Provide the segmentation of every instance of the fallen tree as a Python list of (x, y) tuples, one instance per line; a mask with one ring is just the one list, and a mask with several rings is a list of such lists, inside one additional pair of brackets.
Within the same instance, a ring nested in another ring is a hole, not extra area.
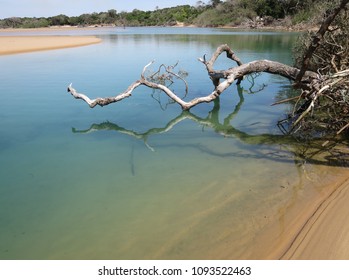
[[(184, 101), (162, 82), (164, 74), (163, 73), (153, 74), (148, 77), (145, 74), (147, 68), (154, 62), (151, 62), (144, 67), (140, 79), (131, 84), (125, 91), (115, 96), (91, 99), (82, 93), (78, 93), (72, 86), (72, 83), (68, 87), (68, 91), (77, 99), (82, 99), (92, 108), (98, 105), (101, 106), (105, 106), (122, 100), (131, 96), (135, 89), (142, 85), (151, 88), (161, 90), (170, 98), (181, 106), (183, 110), (188, 110), (201, 103), (207, 103), (211, 102), (221, 95), (235, 80), (239, 84), (243, 77), (253, 73), (265, 72), (283, 76), (291, 80), (295, 80), (300, 70), (296, 68), (275, 61), (265, 60), (259, 60), (250, 62), (244, 64), (233, 52), (228, 45), (220, 45), (217, 49), (210, 60), (207, 62), (205, 57), (199, 59), (206, 67), (208, 73), (215, 87), (211, 93), (206, 96), (193, 99), (189, 101)], [(227, 57), (232, 60), (237, 62), (238, 66), (225, 70), (214, 70), (213, 67), (216, 60), (222, 53), (226, 53)], [(302, 79), (302, 83), (307, 84), (316, 79), (317, 74), (307, 70)], [(173, 75), (172, 66), (168, 66), (165, 71), (167, 75)]]
[[(347, 21), (344, 21), (344, 28), (338, 24), (330, 30), (331, 25), (342, 10), (346, 19), (347, 15), (346, 6), (349, 0), (341, 0), (335, 8), (328, 12), (318, 32), (313, 35), (304, 53), (299, 67), (290, 66), (279, 62), (267, 60), (259, 60), (243, 63), (228, 45), (219, 46), (210, 59), (206, 60), (206, 55), (198, 60), (204, 65), (208, 74), (214, 85), (214, 90), (205, 96), (186, 101), (175, 93), (166, 85), (166, 81), (173, 82), (173, 77), (178, 78), (185, 82), (181, 73), (174, 73), (174, 66), (160, 66), (157, 72), (147, 75), (147, 68), (155, 62), (151, 62), (144, 67), (139, 79), (134, 82), (123, 92), (115, 96), (90, 99), (87, 95), (80, 93), (70, 84), (67, 91), (75, 98), (83, 100), (92, 108), (98, 105), (105, 106), (130, 97), (136, 88), (143, 86), (162, 91), (172, 100), (180, 105), (183, 111), (187, 111), (200, 104), (214, 101), (235, 82), (239, 85), (244, 76), (263, 72), (282, 76), (294, 82), (295, 86), (300, 89), (298, 96), (292, 98), (288, 98), (277, 103), (294, 102), (294, 109), (287, 117), (279, 123), (283, 126), (285, 133), (294, 133), (315, 129), (309, 134), (318, 135), (318, 129), (322, 127), (329, 132), (336, 128), (336, 134), (340, 134), (349, 127), (349, 69), (343, 69), (341, 57), (345, 56), (348, 52), (349, 47), (340, 45), (336, 40), (336, 36), (341, 36), (343, 29), (347, 28)], [(321, 72), (319, 68), (314, 67), (311, 61), (319, 47), (326, 44), (337, 47), (330, 49), (335, 52), (328, 63), (333, 65), (330, 71)], [(227, 58), (235, 62), (237, 66), (224, 70), (215, 70), (214, 65), (219, 56), (225, 53)], [(317, 107), (321, 108), (321, 114), (327, 112), (324, 117), (314, 120), (312, 114)], [(325, 33), (330, 33), (329, 38), (332, 38), (332, 42), (326, 41)], [(323, 105), (319, 106), (321, 100)], [(188, 90), (186, 83), (186, 91)]]

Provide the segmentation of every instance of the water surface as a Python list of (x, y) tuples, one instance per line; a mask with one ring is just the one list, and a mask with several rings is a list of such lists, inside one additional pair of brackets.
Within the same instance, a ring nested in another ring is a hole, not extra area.
[[(203, 66), (196, 58), (209, 55), (221, 44), (228, 43), (243, 62), (264, 58), (292, 64), (290, 51), (297, 34), (257, 32), (251, 33), (214, 29), (141, 28), (118, 29), (63, 31), (65, 35), (96, 35), (104, 39), (101, 44), (77, 48), (1, 56), (0, 95), (0, 259), (214, 259), (254, 257), (253, 245), (259, 234), (272, 223), (280, 223), (275, 239), (283, 234), (286, 213), (322, 191), (324, 187), (341, 169), (325, 169), (322, 164), (305, 163), (302, 157), (303, 146), (283, 138), (275, 123), (289, 110), (286, 105), (270, 107), (277, 96), (287, 94), (291, 84), (285, 79), (264, 74), (255, 78), (246, 78), (240, 88), (233, 86), (225, 92), (217, 103), (199, 105), (187, 113), (183, 113), (177, 104), (169, 104), (166, 96), (147, 88), (138, 88), (131, 98), (107, 107), (91, 109), (82, 101), (74, 100), (65, 90), (71, 81), (77, 90), (93, 97), (114, 95), (125, 90), (132, 82), (138, 79), (144, 66), (155, 58), (154, 71), (162, 63), (173, 65), (179, 61), (178, 69), (187, 71), (190, 90), (187, 99), (208, 94), (213, 88)], [(216, 69), (232, 67), (233, 63), (220, 57)], [(184, 94), (183, 84), (179, 83), (172, 87), (180, 95)], [(63, 34), (52, 31), (41, 35)]]

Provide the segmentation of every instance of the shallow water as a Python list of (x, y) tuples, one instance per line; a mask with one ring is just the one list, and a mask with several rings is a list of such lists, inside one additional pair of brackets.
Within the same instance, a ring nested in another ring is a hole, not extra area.
[[(138, 88), (131, 98), (107, 107), (91, 109), (84, 103), (73, 99), (65, 90), (71, 81), (77, 90), (93, 97), (113, 95), (124, 90), (139, 77), (144, 65), (156, 58), (157, 68), (161, 63), (174, 64), (179, 60), (179, 69), (187, 70), (190, 89), (188, 98), (206, 94), (213, 89), (202, 64), (196, 60), (205, 54), (210, 55), (219, 44), (228, 43), (243, 61), (265, 58), (291, 64), (290, 48), (297, 35), (290, 33), (252, 33), (207, 29), (190, 29), (190, 35), (184, 29), (152, 28), (129, 29), (105, 29), (77, 33), (100, 36), (104, 41), (100, 44), (77, 48), (4, 56), (0, 57), (1, 74), (0, 81), (0, 259), (205, 259), (253, 257), (253, 253), (246, 252), (263, 229), (285, 215), (284, 211), (318, 193), (342, 169), (338, 167), (323, 172), (323, 166), (304, 162), (300, 156), (302, 147), (281, 137), (278, 129), (275, 124), (287, 110), (287, 106), (270, 106), (277, 96), (289, 91), (289, 81), (264, 74), (254, 80), (245, 79), (240, 90), (234, 86), (222, 95), (219, 104), (204, 104), (192, 109), (190, 113), (182, 113), (177, 104), (167, 105), (167, 99), (147, 88)], [(216, 68), (232, 67), (232, 63), (220, 58)], [(173, 88), (178, 92), (184, 92), (181, 83)]]

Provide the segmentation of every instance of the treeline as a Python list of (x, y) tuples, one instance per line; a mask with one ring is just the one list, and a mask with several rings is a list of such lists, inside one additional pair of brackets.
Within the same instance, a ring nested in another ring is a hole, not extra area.
[(104, 12), (87, 14), (83, 14), (79, 16), (74, 16), (70, 17), (61, 14), (56, 16), (44, 18), (13, 17), (0, 20), (0, 28), (33, 28), (70, 25), (71, 26), (86, 26), (105, 25), (128, 26), (151, 26), (174, 25), (178, 22), (182, 22), (186, 24), (192, 24), (194, 21), (202, 11), (200, 8), (189, 6), (191, 5), (184, 5), (175, 7), (162, 9), (157, 9), (153, 11), (143, 11), (136, 9), (131, 12), (118, 12), (113, 9)]
[(112, 9), (105, 12), (86, 14), (70, 17), (63, 14), (51, 17), (30, 18), (28, 17), (13, 17), (0, 20), (0, 28), (34, 28), (69, 25), (72, 26), (98, 26), (103, 25), (126, 26), (170, 26), (175, 25), (179, 22), (185, 25), (211, 26), (213, 27), (225, 25), (235, 26), (248, 22), (253, 22), (262, 19), (264, 25), (276, 19), (283, 19), (290, 16), (294, 24), (308, 19), (312, 14), (314, 2), (322, 3), (320, 0), (306, 0), (302, 1), (296, 0), (228, 0), (224, 1), (218, 0), (212, 0), (207, 3), (199, 0), (195, 6), (185, 5), (169, 8), (159, 9), (157, 8), (153, 11), (143, 11), (136, 9), (131, 12), (118, 12)]

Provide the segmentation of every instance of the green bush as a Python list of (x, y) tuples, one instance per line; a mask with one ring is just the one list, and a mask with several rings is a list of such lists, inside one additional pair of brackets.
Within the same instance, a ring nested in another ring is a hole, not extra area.
[(308, 10), (302, 10), (300, 11), (293, 16), (292, 20), (292, 24), (297, 24), (301, 23), (306, 22), (311, 18), (311, 12)]

